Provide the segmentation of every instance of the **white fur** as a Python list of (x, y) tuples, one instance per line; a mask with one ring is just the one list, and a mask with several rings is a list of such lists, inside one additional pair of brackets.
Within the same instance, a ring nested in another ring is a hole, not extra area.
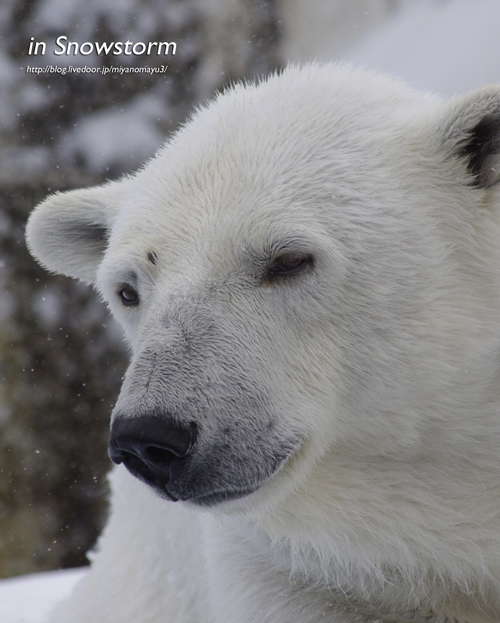
[[(98, 188), (52, 196), (37, 208), (28, 224), (28, 245), (45, 267), (95, 284), (124, 328), (134, 353), (117, 411), (129, 401), (145, 351), (160, 348), (183, 361), (172, 345), (179, 343), (177, 321), (197, 341), (209, 317), (228, 339), (206, 347), (223, 367), (206, 370), (204, 398), (227, 367), (243, 366), (242, 383), (253, 389), (267, 388), (277, 429), (292, 432), (302, 441), (283, 466), (250, 495), (203, 510), (188, 502), (171, 503), (161, 500), (119, 467), (113, 475), (112, 513), (90, 573), (50, 620), (56, 623), (320, 623), (451, 621), (482, 623), (500, 621), (500, 205), (494, 154), (486, 154), (477, 185), (460, 151), (481, 119), (494, 117), (500, 142), (500, 86), (490, 86), (446, 103), (384, 77), (339, 66), (292, 68), (257, 85), (237, 86), (200, 110), (137, 175)], [(256, 277), (255, 256), (284, 242), (297, 253), (315, 257), (312, 271), (266, 286)], [(116, 295), (120, 285), (132, 281), (142, 297), (139, 308), (124, 308)], [(162, 388), (166, 397), (192, 387), (183, 379), (180, 386)], [(108, 232), (106, 240), (84, 233), (95, 226)], [(231, 417), (241, 423), (249, 414), (234, 412)], [(157, 254), (156, 266), (146, 258), (151, 250)], [(241, 440), (243, 453), (253, 442)]]

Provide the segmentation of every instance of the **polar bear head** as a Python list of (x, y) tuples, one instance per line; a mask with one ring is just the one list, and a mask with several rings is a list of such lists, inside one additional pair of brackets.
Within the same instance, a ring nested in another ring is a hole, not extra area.
[(295, 492), (324, 491), (341, 471), (340, 462), (380, 463), (444, 460), (467, 454), (470, 434), (477, 441), (491, 435), (491, 405), (497, 404), (500, 284), (498, 195), (496, 187), (500, 148), (500, 88), (490, 86), (446, 102), (379, 75), (332, 65), (291, 68), (259, 84), (234, 87), (194, 115), (137, 174), (94, 188), (55, 194), (39, 206), (28, 221), (27, 238), (31, 253), (48, 269), (94, 284), (124, 329), (133, 354), (112, 419), (110, 456), (166, 498), (221, 508), (273, 505)]

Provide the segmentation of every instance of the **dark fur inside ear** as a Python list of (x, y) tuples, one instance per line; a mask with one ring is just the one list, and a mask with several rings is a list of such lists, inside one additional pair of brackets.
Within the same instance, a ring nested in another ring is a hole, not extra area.
[(77, 243), (90, 245), (97, 250), (102, 252), (106, 249), (109, 232), (107, 228), (98, 224), (91, 224), (82, 222), (80, 226), (76, 225), (71, 228), (67, 228), (64, 233), (67, 243)]
[(469, 139), (460, 151), (460, 155), (467, 158), (469, 171), (474, 177), (473, 185), (477, 187), (482, 187), (486, 188), (496, 183), (500, 176), (500, 172), (497, 165), (500, 165), (500, 115), (485, 116), (471, 131)]

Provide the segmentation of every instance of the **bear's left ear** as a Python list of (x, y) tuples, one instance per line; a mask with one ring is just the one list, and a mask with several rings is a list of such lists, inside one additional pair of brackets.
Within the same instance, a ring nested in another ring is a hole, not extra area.
[(26, 239), (29, 250), (42, 266), (50, 271), (77, 278), (86, 283), (93, 284), (96, 278), (96, 273), (108, 244), (110, 225), (117, 211), (118, 195), (117, 188), (119, 183), (114, 182), (91, 188), (57, 193), (49, 197), (35, 208), (28, 221), (26, 229)]
[(465, 159), (468, 171), (471, 175), (471, 185), (483, 188), (488, 188), (500, 182), (500, 84), (492, 84), (470, 92), (462, 96), (456, 96), (446, 103), (446, 108), (444, 116), (441, 121), (444, 132), (445, 144), (455, 156)]

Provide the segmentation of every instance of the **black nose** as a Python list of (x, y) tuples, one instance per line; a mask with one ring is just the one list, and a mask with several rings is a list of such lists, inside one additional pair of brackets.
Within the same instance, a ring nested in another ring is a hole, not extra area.
[(123, 463), (130, 473), (147, 484), (153, 487), (163, 496), (175, 500), (179, 499), (171, 490), (181, 476), (188, 457), (195, 443), (197, 431), (196, 424), (182, 425), (173, 420), (171, 416), (145, 415), (138, 417), (117, 417), (112, 425), (108, 451), (112, 461), (117, 464)]

